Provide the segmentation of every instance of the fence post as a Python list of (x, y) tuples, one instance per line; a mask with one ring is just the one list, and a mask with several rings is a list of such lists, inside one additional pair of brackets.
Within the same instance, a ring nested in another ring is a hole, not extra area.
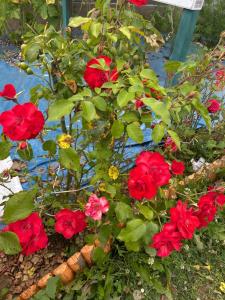
[(196, 25), (197, 20), (198, 18), (199, 12), (198, 10), (194, 10), (184, 9), (183, 12), (180, 22), (178, 30), (174, 43), (173, 50), (171, 55), (170, 60), (185, 61), (192, 42), (193, 35)]
[(62, 27), (63, 31), (68, 25), (69, 21), (69, 1), (71, 0), (61, 0), (62, 8)]

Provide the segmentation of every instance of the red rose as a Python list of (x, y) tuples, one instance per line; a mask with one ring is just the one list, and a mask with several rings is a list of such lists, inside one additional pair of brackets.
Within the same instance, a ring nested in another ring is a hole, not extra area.
[(218, 70), (216, 73), (216, 84), (215, 82), (216, 86), (220, 89), (224, 89), (223, 88), (225, 84), (225, 69), (220, 69), (222, 70)]
[(195, 214), (198, 218), (200, 223), (198, 227), (199, 229), (207, 226), (208, 224), (214, 220), (217, 210), (215, 204), (215, 197), (216, 193), (212, 192), (210, 192), (200, 197), (198, 204), (198, 209), (195, 213)]
[[(109, 57), (105, 56), (98, 56), (98, 57), (91, 60), (87, 63), (86, 69), (84, 73), (84, 78), (87, 83), (89, 87), (93, 89), (98, 87), (99, 88), (105, 83), (111, 81), (116, 81), (118, 78), (118, 73), (116, 67), (112, 70), (110, 70), (110, 68), (112, 61)], [(104, 70), (98, 69), (94, 66), (92, 65), (97, 65), (101, 66), (99, 60), (100, 59), (104, 59), (105, 63), (108, 68), (108, 70)]]
[(223, 194), (217, 194), (217, 196), (215, 198), (215, 203), (220, 206), (223, 206), (225, 203), (225, 195)]
[(17, 235), (21, 245), (22, 249), (22, 253), (26, 255), (29, 255), (42, 249), (46, 247), (47, 247), (48, 242), (48, 238), (44, 229), (41, 218), (39, 217), (38, 213), (32, 213), (31, 215), (26, 218), (22, 220), (17, 221), (8, 225), (6, 229), (6, 231), (10, 231), (15, 233)]
[(16, 98), (16, 90), (14, 86), (15, 85), (10, 84), (6, 84), (3, 89), (4, 90), (0, 91), (0, 97), (2, 97), (8, 100), (12, 100)]
[(165, 142), (165, 148), (167, 148), (173, 152), (176, 152), (178, 149), (175, 142), (173, 141), (171, 137), (167, 137), (166, 141)]
[(151, 175), (147, 173), (149, 171), (148, 170), (144, 165), (140, 165), (131, 170), (129, 175), (128, 186), (130, 196), (138, 200), (143, 200), (141, 199), (145, 198), (149, 200), (153, 198), (156, 194), (157, 192), (157, 188)]
[(142, 6), (147, 4), (148, 2), (148, 0), (129, 0), (127, 1), (137, 6)]
[(35, 105), (31, 103), (26, 103), (22, 105), (17, 105), (12, 109), (8, 111), (4, 112), (0, 115), (0, 125), (2, 125), (4, 134), (14, 141), (21, 141), (34, 138), (41, 132), (44, 126), (45, 120), (44, 122), (44, 117), (41, 111), (39, 111)]
[(148, 174), (150, 174), (151, 175), (153, 179), (155, 184), (159, 187), (168, 184), (171, 177), (171, 175), (169, 169), (169, 164), (165, 162), (164, 158), (161, 154), (157, 152), (143, 151), (138, 156), (136, 160), (136, 164), (139, 165), (144, 165), (146, 166), (148, 170)]
[(172, 160), (171, 169), (172, 173), (175, 175), (182, 175), (185, 169), (185, 166), (183, 162), (181, 162), (174, 160), (173, 162)]
[(163, 228), (161, 232), (154, 235), (152, 240), (153, 240), (151, 247), (155, 248), (157, 251), (157, 255), (161, 257), (165, 257), (171, 254), (174, 250), (178, 251), (181, 249), (182, 245), (181, 239), (181, 235), (177, 230), (176, 225), (170, 223), (166, 223), (163, 227)]
[(76, 210), (78, 211), (74, 211), (67, 209), (61, 209), (55, 216), (56, 223), (55, 224), (55, 231), (63, 235), (66, 239), (70, 239), (71, 238), (76, 234), (80, 232), (84, 231), (87, 225), (85, 221), (85, 215), (82, 211)]
[(198, 228), (199, 224), (199, 220), (198, 219), (194, 214), (193, 210), (191, 209), (187, 209), (187, 204), (179, 200), (176, 207), (170, 209), (171, 221), (174, 224), (176, 224), (177, 228), (181, 235), (183, 239), (190, 239), (193, 237), (194, 231)]
[(207, 108), (210, 113), (215, 113), (219, 111), (221, 107), (221, 103), (217, 100), (215, 99), (211, 99), (207, 101)]
[(138, 109), (144, 106), (144, 105), (143, 101), (142, 101), (138, 99), (135, 101), (135, 105), (136, 109)]

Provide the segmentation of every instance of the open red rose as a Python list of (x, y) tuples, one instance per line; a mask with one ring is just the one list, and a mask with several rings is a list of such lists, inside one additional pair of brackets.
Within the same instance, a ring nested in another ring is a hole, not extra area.
[(221, 108), (221, 103), (216, 99), (211, 99), (207, 101), (207, 108), (210, 113), (214, 113), (218, 112)]
[(22, 249), (22, 253), (26, 255), (29, 255), (38, 251), (43, 248), (47, 247), (48, 242), (48, 238), (44, 229), (44, 227), (41, 219), (38, 214), (39, 213), (33, 213), (26, 218), (15, 222), (8, 225), (6, 229), (3, 231), (9, 231), (13, 232), (17, 235), (21, 245)]
[(138, 200), (143, 200), (141, 199), (145, 198), (149, 200), (153, 198), (157, 193), (157, 188), (151, 175), (149, 174), (148, 173), (148, 169), (143, 165), (139, 165), (130, 171), (128, 183), (128, 187), (131, 198), (132, 197)]
[(61, 234), (67, 239), (71, 239), (74, 235), (84, 231), (87, 225), (85, 221), (85, 215), (82, 211), (76, 210), (78, 211), (74, 211), (67, 209), (61, 209), (55, 216), (56, 223), (55, 224), (55, 231)]
[(193, 234), (200, 224), (198, 219), (194, 213), (195, 212), (191, 209), (187, 209), (187, 204), (179, 200), (177, 203), (176, 207), (171, 208), (170, 211), (171, 217), (170, 219), (172, 223), (176, 225), (177, 229), (180, 233), (183, 239), (189, 239), (193, 238)]
[(185, 167), (184, 163), (182, 162), (181, 162), (174, 160), (173, 162), (172, 160), (171, 169), (172, 173), (175, 175), (182, 175), (184, 173)]
[(12, 100), (16, 98), (16, 90), (14, 86), (15, 85), (10, 84), (6, 84), (3, 89), (4, 90), (0, 91), (0, 97), (2, 97), (8, 100)]
[(169, 165), (161, 154), (157, 152), (143, 151), (138, 156), (136, 160), (136, 162), (137, 166), (141, 165), (145, 165), (146, 166), (148, 170), (148, 174), (150, 174), (156, 186), (160, 187), (161, 186), (168, 184), (171, 177), (171, 175), (169, 169)]
[(215, 204), (215, 199), (216, 193), (212, 192), (210, 192), (200, 197), (198, 204), (198, 209), (195, 213), (196, 216), (198, 217), (199, 221), (200, 222), (198, 227), (199, 229), (205, 227), (211, 222), (214, 220), (217, 210)]
[(166, 223), (163, 227), (162, 231), (154, 235), (152, 239), (154, 241), (151, 245), (151, 247), (155, 248), (157, 251), (157, 255), (160, 257), (165, 257), (171, 254), (174, 250), (178, 251), (181, 249), (182, 245), (181, 239), (182, 239), (180, 232), (178, 232), (175, 224), (170, 223)]
[(4, 112), (0, 115), (0, 123), (3, 127), (3, 133), (7, 136), (14, 141), (21, 141), (34, 138), (41, 132), (43, 128), (45, 123), (43, 114), (38, 109), (34, 104), (30, 103), (26, 103), (22, 105), (18, 105), (14, 106), (11, 110)]
[(148, 2), (148, 0), (129, 0), (127, 1), (137, 6), (142, 6), (147, 4)]
[(225, 202), (225, 195), (223, 194), (219, 194), (218, 192), (218, 194), (215, 198), (215, 203), (220, 206), (224, 206)]
[[(95, 88), (99, 88), (105, 83), (111, 81), (116, 81), (118, 78), (118, 73), (116, 68), (110, 71), (110, 67), (112, 62), (111, 58), (102, 55), (90, 60), (87, 64), (84, 74), (84, 78), (90, 88), (94, 89)], [(105, 61), (105, 64), (108, 68), (108, 70), (104, 70), (96, 68), (96, 65), (100, 65), (98, 66), (101, 67), (99, 60), (102, 59)]]

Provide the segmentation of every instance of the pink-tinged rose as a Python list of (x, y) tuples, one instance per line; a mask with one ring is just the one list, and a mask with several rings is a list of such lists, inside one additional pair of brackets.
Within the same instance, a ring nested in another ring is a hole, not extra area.
[(22, 141), (32, 139), (36, 137), (43, 129), (45, 121), (42, 112), (38, 110), (38, 109), (34, 104), (30, 103), (24, 103), (26, 104), (14, 106), (11, 110), (3, 112), (0, 116), (0, 123), (3, 127), (3, 133), (13, 141)]
[(15, 85), (10, 84), (6, 84), (3, 89), (4, 90), (0, 91), (0, 97), (2, 97), (6, 99), (7, 100), (14, 100), (16, 97), (16, 90), (14, 86)]
[(147, 4), (148, 2), (148, 0), (129, 0), (127, 1), (135, 5), (136, 6), (142, 6)]
[(104, 197), (102, 197), (98, 198), (96, 194), (92, 194), (89, 198), (88, 202), (85, 207), (85, 215), (88, 216), (94, 220), (100, 220), (102, 219), (102, 215), (109, 211), (109, 204), (108, 200)]
[(221, 103), (217, 100), (215, 99), (211, 99), (207, 101), (207, 108), (210, 113), (215, 113), (219, 111), (220, 111), (221, 107)]
[(187, 208), (187, 204), (179, 200), (176, 207), (170, 209), (170, 213), (171, 217), (170, 219), (173, 224), (176, 224), (177, 229), (180, 233), (183, 239), (192, 239), (195, 231), (198, 227), (200, 223), (199, 222), (198, 218), (196, 217), (192, 208), (188, 209)]
[(138, 166), (134, 168), (130, 171), (128, 183), (129, 195), (137, 200), (141, 200), (145, 198), (148, 200), (150, 200), (156, 196), (157, 192), (157, 187), (151, 174), (148, 174), (148, 168), (145, 167), (147, 166), (142, 165), (138, 165)]
[(180, 251), (180, 250), (182, 246), (182, 241), (181, 243), (182, 238), (181, 234), (177, 230), (176, 225), (171, 223), (166, 223), (163, 227), (162, 231), (156, 234), (152, 237), (153, 242), (150, 246), (156, 249), (157, 251), (157, 255), (160, 257), (166, 257), (170, 255), (173, 251)]
[(90, 88), (94, 89), (95, 88), (100, 88), (104, 83), (116, 81), (118, 78), (118, 73), (116, 67), (112, 70), (102, 70), (95, 67), (94, 65), (99, 65), (100, 68), (100, 66), (99, 59), (103, 59), (105, 62), (106, 66), (110, 67), (112, 63), (112, 62), (111, 58), (102, 55), (90, 60), (87, 64), (86, 67), (84, 74), (84, 78)]
[(55, 224), (55, 231), (58, 233), (62, 234), (66, 239), (70, 239), (71, 238), (75, 235), (85, 230), (85, 229), (87, 225), (85, 221), (85, 214), (81, 211), (80, 210), (74, 211), (67, 209), (61, 209), (55, 216), (56, 223)]
[(185, 166), (183, 162), (181, 162), (174, 160), (173, 162), (172, 160), (171, 169), (172, 173), (175, 175), (183, 175), (185, 168)]

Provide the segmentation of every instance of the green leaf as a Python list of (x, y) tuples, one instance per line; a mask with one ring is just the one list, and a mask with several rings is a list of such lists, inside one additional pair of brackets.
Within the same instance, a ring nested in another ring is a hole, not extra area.
[(134, 122), (130, 124), (127, 127), (127, 132), (129, 137), (133, 140), (138, 143), (142, 143), (144, 138), (143, 132), (142, 131), (140, 127), (140, 124), (138, 122)]
[(102, 265), (100, 264), (104, 263), (106, 255), (107, 254), (105, 254), (103, 249), (99, 247), (98, 247), (94, 249), (93, 252), (93, 261), (98, 265)]
[(158, 82), (158, 79), (155, 73), (152, 69), (143, 69), (140, 74), (141, 77), (144, 78), (149, 79), (154, 82)]
[(55, 155), (56, 153), (57, 148), (56, 144), (53, 140), (49, 140), (45, 142), (44, 142), (43, 146), (43, 150), (46, 151), (48, 151), (50, 155)]
[(138, 113), (130, 111), (126, 112), (125, 112), (123, 116), (121, 118), (122, 120), (128, 123), (129, 123), (133, 122), (138, 121)]
[(152, 138), (155, 143), (159, 143), (161, 141), (165, 134), (165, 127), (164, 123), (159, 123), (158, 125), (157, 123), (153, 129), (152, 134)]
[(57, 288), (59, 287), (60, 283), (60, 279), (57, 275), (56, 277), (53, 277), (48, 280), (46, 288), (46, 292), (47, 296), (51, 299), (55, 299), (56, 297)]
[(70, 114), (74, 106), (73, 102), (67, 101), (67, 99), (61, 99), (63, 100), (58, 100), (54, 102), (54, 103), (49, 106), (48, 115), (48, 121), (55, 121), (59, 120), (64, 116)]
[(144, 104), (150, 107), (155, 114), (161, 118), (163, 122), (164, 122), (168, 125), (170, 125), (171, 120), (170, 119), (170, 115), (168, 105), (167, 105), (164, 103), (154, 99), (155, 98), (142, 98), (144, 99), (140, 99), (144, 102)]
[(4, 252), (5, 254), (10, 255), (14, 255), (18, 253), (22, 250), (20, 245), (19, 240), (16, 234), (12, 232), (1, 232), (0, 235), (0, 250)]
[(97, 116), (94, 104), (92, 102), (88, 101), (83, 101), (82, 103), (82, 107), (83, 111), (82, 115), (85, 120), (89, 122), (92, 121), (92, 120), (97, 118)]
[(97, 96), (93, 98), (93, 102), (96, 108), (101, 111), (106, 111), (107, 109), (107, 104), (104, 98), (99, 96)]
[(140, 243), (138, 242), (125, 242), (125, 245), (128, 251), (132, 251), (137, 252), (140, 250)]
[(92, 21), (92, 20), (93, 19), (89, 18), (79, 16), (77, 17), (70, 18), (69, 22), (69, 26), (75, 28)]
[(34, 208), (34, 200), (37, 192), (36, 190), (32, 190), (30, 191), (22, 191), (11, 196), (5, 205), (3, 219), (6, 224), (8, 224), (25, 218), (31, 214)]
[(141, 214), (147, 219), (150, 220), (154, 219), (153, 218), (153, 211), (148, 207), (139, 203), (137, 205)]
[(75, 171), (79, 171), (80, 167), (80, 160), (78, 155), (76, 151), (72, 148), (67, 148), (69, 149), (60, 149), (59, 152), (59, 160), (61, 164), (61, 165), (68, 169), (74, 170)]
[(169, 61), (165, 62), (164, 67), (164, 69), (168, 72), (174, 73), (177, 72), (177, 71), (181, 64), (182, 63), (178, 61), (174, 61), (168, 60)]
[(7, 158), (10, 154), (10, 150), (12, 145), (11, 143), (6, 141), (7, 142), (0, 142), (0, 160), (3, 160)]
[(117, 98), (117, 104), (121, 107), (123, 107), (127, 105), (129, 101), (134, 100), (135, 98), (135, 94), (130, 92), (128, 92), (125, 90), (121, 90), (118, 95)]
[(131, 39), (131, 33), (128, 26), (124, 26), (120, 28), (119, 31), (123, 33), (128, 39)]
[(118, 120), (115, 120), (112, 126), (111, 131), (113, 137), (118, 138), (122, 137), (124, 132), (124, 126), (122, 122)]
[(100, 23), (92, 23), (90, 27), (90, 31), (92, 35), (96, 38), (99, 36), (102, 30), (102, 24)]
[(133, 217), (133, 213), (131, 207), (127, 204), (122, 202), (118, 202), (115, 209), (116, 216), (119, 222), (124, 222), (128, 219), (131, 219)]
[(172, 139), (175, 143), (179, 150), (180, 148), (181, 150), (180, 139), (177, 133), (172, 130), (168, 130), (168, 133)]
[(202, 117), (204, 120), (209, 130), (211, 129), (211, 119), (208, 111), (206, 107), (201, 103), (199, 99), (196, 98), (192, 100), (192, 104)]
[(33, 150), (30, 144), (27, 143), (27, 148), (25, 149), (18, 149), (17, 152), (21, 159), (29, 161), (33, 158)]
[(40, 47), (41, 46), (37, 43), (30, 42), (32, 43), (28, 43), (23, 50), (23, 53), (26, 61), (30, 62), (34, 62), (37, 58), (39, 53)]
[(148, 222), (146, 225), (146, 233), (143, 239), (143, 240), (147, 246), (151, 241), (154, 234), (155, 235), (158, 231), (159, 229), (157, 224), (153, 222)]
[(118, 237), (118, 239), (123, 241), (126, 242), (136, 242), (144, 236), (146, 232), (146, 225), (143, 220), (139, 219), (134, 219), (130, 221), (127, 224), (126, 228), (122, 229)]

